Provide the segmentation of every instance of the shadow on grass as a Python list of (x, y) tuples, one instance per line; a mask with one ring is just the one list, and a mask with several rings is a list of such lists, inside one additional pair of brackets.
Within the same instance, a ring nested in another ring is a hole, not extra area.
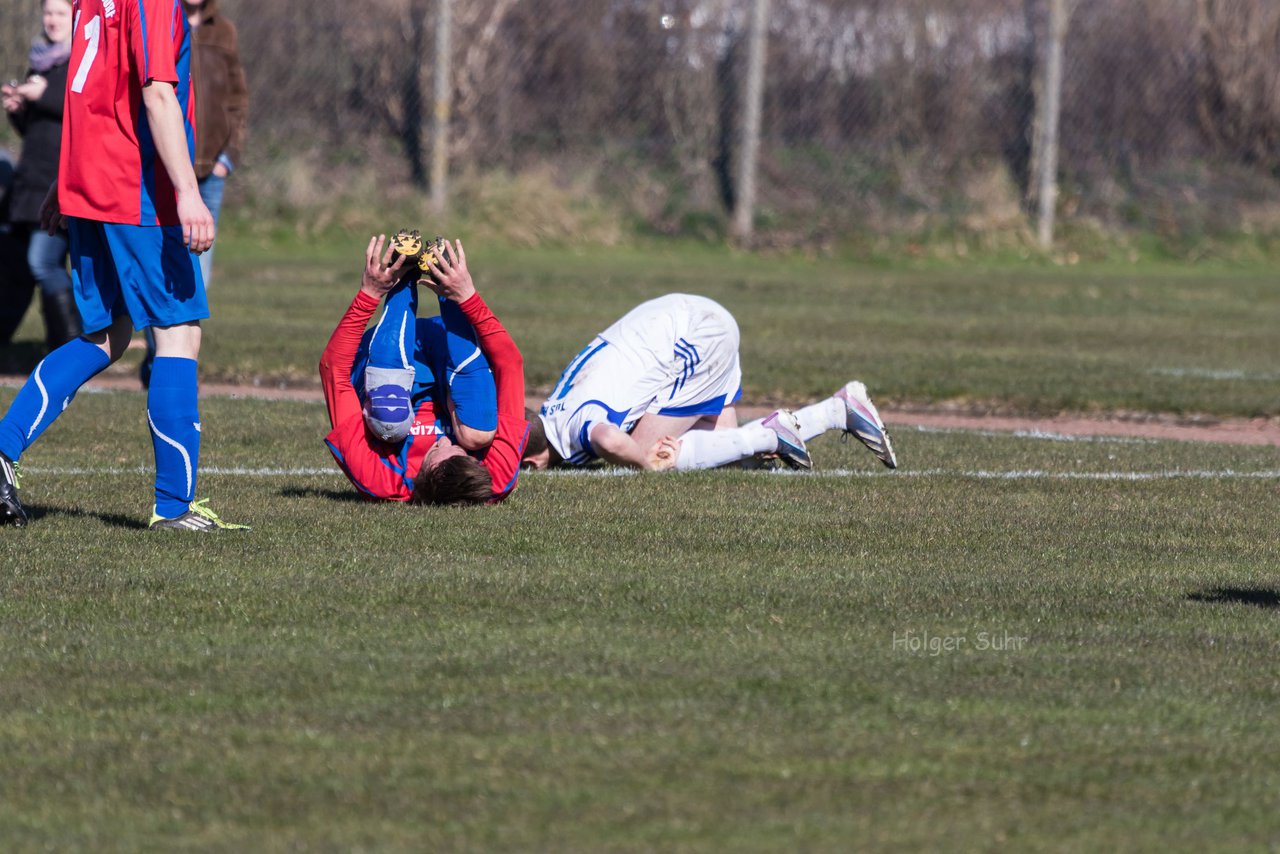
[(46, 516), (53, 517), (64, 516), (82, 518), (94, 518), (110, 526), (138, 530), (148, 530), (147, 523), (139, 518), (112, 513), (102, 513), (79, 509), (49, 508), (24, 503), (30, 522), (35, 523)]
[(352, 490), (341, 490), (311, 487), (286, 487), (280, 490), (279, 495), (286, 498), (321, 498), (329, 500), (351, 502), (362, 504), (369, 503), (367, 499)]
[(1231, 588), (1216, 588), (1189, 594), (1188, 599), (1192, 601), (1207, 603), (1246, 604), (1265, 609), (1280, 609), (1280, 592), (1268, 589), (1252, 588)]

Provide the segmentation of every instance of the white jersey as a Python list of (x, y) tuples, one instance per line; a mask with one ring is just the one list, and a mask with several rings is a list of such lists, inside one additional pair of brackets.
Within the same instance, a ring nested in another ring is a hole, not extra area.
[(645, 413), (681, 416), (718, 414), (741, 396), (738, 325), (726, 309), (710, 299), (696, 295), (672, 294), (642, 303), (600, 334), (569, 363), (540, 412), (548, 441), (563, 460), (579, 466), (596, 458), (590, 442), (590, 430), (595, 424), (608, 421), (628, 433)]

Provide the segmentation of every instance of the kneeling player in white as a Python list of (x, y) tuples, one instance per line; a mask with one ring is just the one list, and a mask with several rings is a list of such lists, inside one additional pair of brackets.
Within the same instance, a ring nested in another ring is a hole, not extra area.
[[(584, 465), (598, 459), (624, 466), (654, 470), (689, 470), (717, 467), (759, 455), (775, 455), (794, 468), (811, 468), (806, 442), (829, 429), (851, 432), (891, 469), (897, 464), (883, 424), (861, 383), (851, 382), (830, 398), (793, 413), (784, 409), (739, 428), (734, 405), (741, 396), (738, 325), (727, 310), (701, 295), (670, 294), (641, 304), (600, 334), (569, 363), (540, 411), (524, 455), (524, 463), (539, 468), (557, 464)], [(540, 425), (546, 440), (536, 434)]]

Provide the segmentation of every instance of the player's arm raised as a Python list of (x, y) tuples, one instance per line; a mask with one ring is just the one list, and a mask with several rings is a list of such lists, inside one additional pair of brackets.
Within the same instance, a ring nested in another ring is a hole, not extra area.
[(385, 234), (370, 238), (365, 254), (365, 263), (360, 289), (335, 329), (321, 357), (319, 371), (331, 425), (335, 427), (348, 418), (360, 416), (361, 409), (357, 394), (351, 384), (351, 370), (365, 329), (381, 300), (397, 281), (404, 261), (403, 255), (392, 264), (390, 258), (392, 250), (386, 243)]
[(478, 345), (488, 361), (495, 382), (498, 414), (498, 428), (490, 443), (483, 464), (493, 477), (495, 500), (501, 500), (513, 489), (517, 478), (528, 424), (524, 421), (525, 393), (523, 357), (511, 336), (477, 293), (467, 265), (466, 253), (461, 241), (446, 242), (444, 256), (433, 256), (432, 275), (420, 280), (439, 296), (456, 302), (476, 333)]
[(447, 252), (444, 257), (436, 257), (432, 264), (433, 274), (419, 281), (439, 296), (456, 302), (476, 332), (478, 345), (487, 358), (495, 380), (499, 416), (510, 416), (523, 424), (525, 390), (522, 355), (511, 336), (477, 293), (467, 264), (465, 251), (460, 240), (450, 244), (446, 241)]
[(211, 247), (215, 234), (214, 221), (199, 192), (198, 184), (188, 148), (183, 113), (172, 84), (164, 81), (150, 80), (143, 86), (142, 93), (145, 110), (157, 153), (176, 191), (178, 216), (183, 229), (184, 242), (193, 252), (202, 253)]

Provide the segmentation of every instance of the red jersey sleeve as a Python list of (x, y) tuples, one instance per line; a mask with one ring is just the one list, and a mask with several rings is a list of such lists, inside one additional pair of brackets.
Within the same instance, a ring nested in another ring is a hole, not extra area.
[(133, 61), (131, 65), (141, 86), (152, 80), (177, 84), (179, 80), (177, 69), (177, 53), (183, 43), (185, 22), (180, 0), (138, 0), (138, 17), (129, 36), (129, 48)]
[(486, 357), (494, 376), (497, 395), (498, 425), (496, 435), (482, 462), (492, 475), (493, 503), (504, 499), (515, 487), (530, 425), (525, 419), (525, 388), (522, 356), (514, 341), (480, 296), (475, 294), (459, 306), (475, 330), (479, 345)]
[(321, 357), (319, 371), (331, 427), (336, 427), (353, 415), (362, 417), (360, 403), (350, 380), (355, 358), (365, 329), (379, 305), (379, 301), (362, 290), (358, 292), (336, 327)]

